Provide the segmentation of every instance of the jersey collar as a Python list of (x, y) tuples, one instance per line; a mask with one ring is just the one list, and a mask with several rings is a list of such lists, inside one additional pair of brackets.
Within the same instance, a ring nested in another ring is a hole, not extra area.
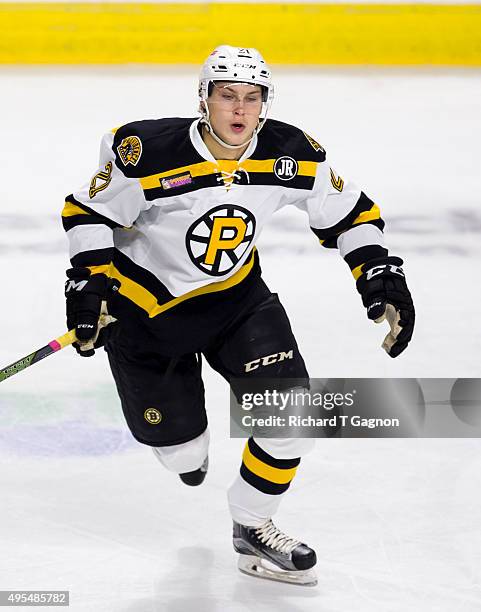
[[(201, 136), (198, 128), (201, 118), (197, 118), (191, 125), (189, 131), (191, 142), (196, 150), (204, 159), (215, 163), (217, 161), (208, 149)], [(238, 161), (239, 163), (244, 160), (250, 157), (256, 148), (258, 139), (257, 134), (255, 134), (252, 140), (249, 144), (246, 150)]]

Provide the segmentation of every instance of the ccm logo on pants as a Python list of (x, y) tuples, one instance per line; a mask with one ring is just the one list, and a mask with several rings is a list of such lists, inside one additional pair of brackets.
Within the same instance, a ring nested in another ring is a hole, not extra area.
[(281, 352), (273, 354), (263, 357), (259, 358), (245, 364), (245, 372), (249, 372), (254, 370), (262, 366), (266, 366), (289, 359), (293, 359), (293, 349), (287, 352)]

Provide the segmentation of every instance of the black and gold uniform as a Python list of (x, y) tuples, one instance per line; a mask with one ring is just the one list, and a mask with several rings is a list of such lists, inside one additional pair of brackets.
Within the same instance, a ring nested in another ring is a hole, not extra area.
[[(109, 310), (120, 322), (112, 328), (106, 347), (128, 424), (137, 440), (155, 446), (178, 444), (198, 436), (207, 426), (199, 354), (203, 352), (210, 364), (229, 381), (241, 377), (264, 377), (281, 379), (296, 378), (307, 381), (307, 372), (282, 305), (263, 283), (256, 243), (263, 228), (275, 212), (288, 205), (306, 211), (310, 227), (324, 247), (337, 248), (357, 279), (363, 262), (388, 255), (383, 243), (383, 224), (378, 206), (354, 185), (329, 167), (323, 147), (297, 127), (269, 119), (238, 161), (214, 159), (201, 138), (199, 118), (166, 118), (130, 123), (105, 135), (101, 144), (100, 167), (88, 184), (67, 197), (62, 217), (69, 241), (71, 264), (120, 281), (120, 291), (109, 300)], [(162, 412), (162, 423), (154, 427), (144, 415), (149, 407)], [(262, 367), (248, 368), (251, 362), (277, 354), (288, 354), (289, 358), (267, 361)]]

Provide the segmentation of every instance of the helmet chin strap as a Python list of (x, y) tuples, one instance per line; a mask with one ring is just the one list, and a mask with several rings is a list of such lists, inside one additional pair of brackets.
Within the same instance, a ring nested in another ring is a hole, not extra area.
[(203, 98), (199, 109), (202, 116), (201, 122), (206, 128), (208, 132), (217, 143), (226, 148), (232, 150), (239, 149), (244, 147), (250, 143), (263, 125), (264, 121), (254, 129), (251, 137), (246, 141), (238, 145), (232, 145), (222, 140), (215, 132), (210, 122), (210, 117), (209, 108), (206, 100)]
[(255, 129), (252, 135), (248, 140), (243, 143), (236, 145), (232, 145), (227, 143), (220, 138), (215, 132), (212, 127), (208, 118), (203, 117), (201, 121), (206, 128), (208, 132), (215, 141), (222, 146), (229, 149), (233, 150), (242, 148), (249, 144), (253, 139), (256, 131)]

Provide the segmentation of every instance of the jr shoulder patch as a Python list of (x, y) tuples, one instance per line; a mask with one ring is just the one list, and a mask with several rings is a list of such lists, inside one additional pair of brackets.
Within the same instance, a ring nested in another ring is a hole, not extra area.
[(125, 166), (129, 164), (136, 166), (141, 156), (142, 152), (142, 144), (140, 140), (137, 136), (128, 136), (123, 139), (117, 149), (120, 158)]
[(310, 136), (307, 133), (303, 132), (304, 135), (310, 144), (316, 152), (320, 152), (325, 153), (325, 149), (315, 140)]

